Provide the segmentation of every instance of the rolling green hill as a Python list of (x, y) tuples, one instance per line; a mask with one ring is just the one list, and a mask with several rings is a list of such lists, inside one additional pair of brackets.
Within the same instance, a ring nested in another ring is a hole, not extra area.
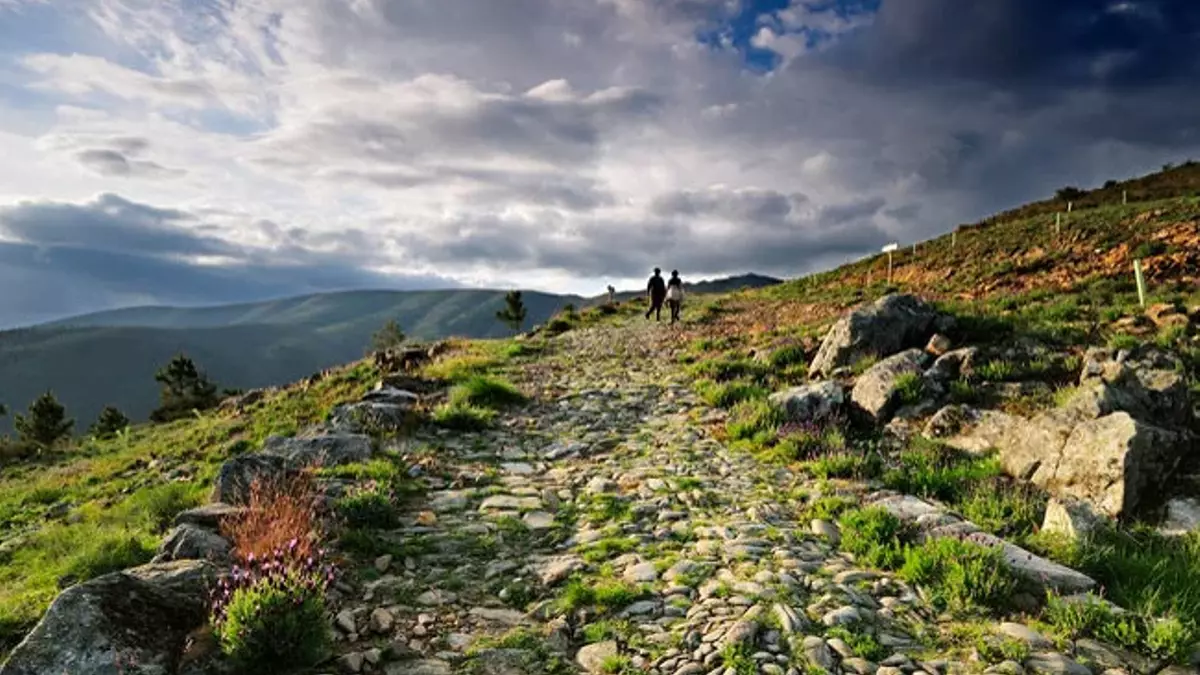
[[(0, 332), (0, 402), (19, 413), (40, 393), (51, 389), (76, 420), (76, 432), (83, 432), (105, 405), (114, 405), (136, 421), (145, 420), (158, 402), (158, 387), (153, 378), (155, 371), (177, 353), (189, 354), (220, 387), (244, 389), (289, 383), (323, 369), (361, 358), (372, 333), (389, 320), (396, 319), (411, 339), (428, 340), (451, 336), (478, 338), (503, 337), (512, 333), (494, 318), (503, 305), (504, 291), (458, 289), (429, 291), (357, 291), (320, 294), (271, 301), (202, 308), (140, 307), (93, 313), (31, 328)], [(566, 305), (586, 306), (603, 300), (526, 291), (523, 296), (528, 312), (526, 327), (543, 322)], [(692, 292), (718, 292), (779, 282), (765, 277), (748, 275), (698, 283)], [(11, 418), (0, 418), (0, 430), (11, 430)]]

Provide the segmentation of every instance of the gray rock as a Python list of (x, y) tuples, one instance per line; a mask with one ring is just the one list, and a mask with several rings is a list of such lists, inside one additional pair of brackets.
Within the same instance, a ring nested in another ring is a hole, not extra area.
[(882, 424), (888, 422), (900, 403), (898, 396), (897, 384), (901, 377), (907, 375), (921, 376), (927, 355), (919, 349), (912, 349), (891, 356), (875, 364), (859, 377), (851, 393), (851, 399), (854, 404), (868, 414), (878, 423)]
[(859, 359), (867, 356), (886, 357), (905, 349), (923, 346), (934, 330), (937, 312), (929, 305), (913, 296), (892, 294), (851, 312), (839, 320), (826, 335), (808, 371), (815, 375), (825, 375), (842, 366), (850, 365)]
[(832, 653), (826, 641), (819, 637), (811, 636), (803, 638), (803, 649), (804, 655), (808, 662), (827, 671), (832, 671), (836, 664)]
[(140, 567), (105, 575), (69, 588), (55, 599), (41, 620), (15, 649), (0, 669), (1, 675), (42, 675), (50, 673), (115, 673), (118, 661), (137, 664), (124, 672), (145, 675), (165, 675), (174, 671), (189, 632), (204, 625), (207, 618), (207, 591), (218, 569), (209, 562), (188, 560)]
[(361, 672), (365, 658), (361, 652), (349, 652), (338, 658), (337, 663), (340, 669), (344, 672), (353, 673), (357, 673)]
[(223, 563), (229, 560), (232, 546), (229, 541), (215, 532), (192, 525), (186, 524), (177, 526), (170, 532), (160, 546), (157, 554), (152, 562), (161, 563), (176, 560), (209, 560), (219, 563)]
[(410, 427), (420, 419), (410, 403), (398, 403), (369, 400), (362, 402), (338, 405), (331, 412), (325, 425), (326, 429), (336, 434), (356, 434), (382, 432), (398, 432)]
[(642, 562), (630, 566), (626, 568), (623, 575), (626, 580), (637, 583), (647, 583), (655, 581), (658, 577), (658, 573), (653, 562)]
[(381, 634), (385, 634), (390, 632), (394, 624), (394, 618), (391, 612), (382, 607), (378, 607), (370, 612), (368, 624), (370, 631)]
[(1166, 516), (1158, 531), (1169, 536), (1177, 536), (1200, 530), (1200, 500), (1188, 497), (1170, 499), (1166, 505)]
[(475, 607), (469, 610), (469, 614), (474, 617), (489, 623), (512, 627), (530, 623), (530, 619), (523, 613), (516, 610), (504, 608)]
[(1040, 633), (1022, 624), (1010, 622), (1002, 622), (997, 626), (997, 631), (1001, 634), (1024, 643), (1035, 649), (1047, 649), (1052, 647), (1052, 642)]
[(542, 562), (537, 569), (537, 573), (543, 585), (552, 586), (564, 580), (572, 573), (584, 567), (583, 560), (576, 556), (559, 556)]
[(190, 525), (216, 531), (220, 528), (222, 521), (227, 518), (239, 515), (246, 509), (219, 502), (212, 502), (205, 505), (184, 511), (178, 514), (174, 521), (174, 525)]
[(603, 667), (605, 661), (618, 655), (618, 645), (613, 639), (583, 646), (576, 654), (576, 662), (588, 673), (599, 674), (604, 672)]
[(449, 662), (437, 659), (427, 659), (429, 660), (407, 661), (390, 663), (385, 666), (384, 671), (386, 675), (452, 675), (452, 668)]
[(1042, 527), (1043, 531), (1061, 534), (1073, 539), (1083, 538), (1101, 526), (1106, 521), (1104, 517), (1096, 513), (1088, 503), (1077, 500), (1051, 498), (1047, 504)]
[(218, 473), (214, 496), (214, 500), (236, 506), (244, 505), (249, 499), (251, 488), (256, 482), (263, 485), (280, 485), (295, 474), (288, 468), (286, 459), (274, 455), (248, 454), (232, 458), (223, 463)]
[(261, 454), (269, 456), (277, 456), (285, 459), (290, 467), (299, 468), (311, 466), (334, 466), (351, 463), (364, 462), (372, 456), (373, 451), (370, 437), (360, 434), (337, 433), (293, 438), (278, 436), (271, 436), (265, 441)]
[(536, 654), (532, 651), (520, 649), (486, 649), (478, 652), (470, 658), (468, 671), (477, 675), (536, 675), (543, 672), (543, 664), (539, 663)]
[(961, 376), (972, 372), (974, 361), (977, 357), (978, 351), (974, 346), (947, 352), (939, 356), (925, 374), (927, 379), (936, 382), (945, 384), (957, 379)]
[(819, 519), (814, 519), (811, 523), (811, 529), (813, 533), (824, 537), (829, 541), (831, 545), (836, 546), (840, 544), (840, 531), (837, 525), (830, 521)]
[(1040, 675), (1091, 675), (1091, 671), (1084, 666), (1056, 652), (1044, 652), (1033, 655), (1023, 664), (1028, 671)]
[(862, 620), (862, 616), (857, 608), (853, 606), (845, 606), (826, 613), (822, 618), (822, 622), (828, 626), (839, 626), (852, 624)]
[(828, 419), (839, 413), (845, 402), (845, 388), (835, 381), (824, 381), (805, 385), (772, 394), (770, 398), (771, 403), (783, 409), (790, 420), (798, 422), (818, 421)]

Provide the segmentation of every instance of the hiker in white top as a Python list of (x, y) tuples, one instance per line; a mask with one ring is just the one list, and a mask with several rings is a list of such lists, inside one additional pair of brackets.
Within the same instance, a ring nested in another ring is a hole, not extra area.
[(680, 320), (680, 313), (681, 307), (684, 297), (683, 286), (677, 270), (672, 270), (671, 277), (667, 283), (666, 301), (670, 310), (670, 320), (672, 324)]

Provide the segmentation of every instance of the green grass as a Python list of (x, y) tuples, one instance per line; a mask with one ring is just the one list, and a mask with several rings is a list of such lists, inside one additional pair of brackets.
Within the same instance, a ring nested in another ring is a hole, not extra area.
[(1001, 549), (983, 546), (957, 538), (947, 537), (927, 541), (919, 546), (908, 547), (904, 555), (904, 563), (898, 575), (908, 582), (929, 588), (931, 601), (940, 609), (962, 614), (994, 611), (1003, 608), (1018, 588), (1017, 580), (1003, 558)]
[(1173, 616), (1161, 619), (1154, 619), (1135, 612), (1121, 613), (1115, 612), (1094, 596), (1086, 596), (1083, 601), (1068, 601), (1056, 596), (1050, 596), (1042, 618), (1064, 639), (1094, 638), (1133, 651), (1182, 664), (1189, 660), (1200, 639), (1196, 625)]
[(450, 390), (448, 400), (450, 406), (497, 409), (525, 402), (526, 398), (516, 387), (506, 381), (497, 378), (479, 374), (475, 374), (465, 378)]
[(834, 627), (825, 631), (825, 639), (835, 638), (843, 640), (855, 655), (874, 663), (878, 663), (890, 655), (889, 650), (881, 644), (872, 634), (865, 632), (854, 632), (842, 627)]
[(900, 463), (898, 467), (888, 470), (883, 477), (884, 484), (890, 489), (922, 497), (928, 497), (955, 504), (961, 502), (968, 491), (981, 482), (998, 477), (1002, 472), (998, 461), (994, 458), (973, 457), (932, 441), (917, 437), (900, 454)]
[[(272, 393), (240, 415), (228, 410), (213, 410), (197, 417), (159, 425), (136, 425), (120, 438), (87, 441), (65, 453), (52, 455), (41, 460), (0, 469), (0, 538), (20, 537), (20, 543), (0, 557), (0, 654), (12, 648), (39, 618), (58, 591), (60, 581), (84, 581), (102, 573), (147, 562), (175, 514), (198, 503), (211, 488), (220, 464), (231, 456), (258, 448), (268, 435), (286, 435), (324, 420), (334, 405), (358, 398), (378, 379), (378, 372), (364, 361), (337, 371), (304, 389), (291, 388)], [(69, 523), (46, 519), (46, 511), (60, 503), (69, 505)], [(161, 473), (168, 467), (180, 467), (186, 479), (167, 483)], [(157, 460), (159, 469), (147, 468), (151, 460)]]
[(1200, 626), (1200, 535), (1192, 534), (1176, 538), (1163, 536), (1147, 528), (1136, 528), (1132, 531), (1120, 531), (1105, 527), (1083, 540), (1069, 541), (1061, 537), (1044, 534), (1031, 538), (1029, 544), (1032, 549), (1053, 559), (1073, 567), (1095, 578), (1104, 589), (1106, 597), (1121, 606), (1146, 617), (1175, 617), (1190, 626)]
[(860, 563), (878, 568), (888, 570), (897, 568), (904, 561), (904, 545), (909, 533), (906, 527), (898, 518), (882, 508), (873, 507), (853, 510), (843, 514), (839, 521), (843, 548), (854, 555)]
[(768, 396), (768, 390), (756, 384), (741, 381), (721, 382), (705, 379), (697, 381), (694, 386), (698, 394), (710, 406), (729, 409), (744, 401), (764, 399)]
[(896, 380), (895, 385), (896, 395), (901, 405), (914, 405), (919, 403), (924, 399), (925, 393), (925, 386), (923, 378), (920, 373), (910, 373), (902, 373)]
[(609, 614), (618, 611), (641, 597), (642, 593), (636, 586), (622, 581), (612, 580), (601, 580), (591, 584), (577, 578), (569, 581), (558, 597), (557, 605), (561, 612), (570, 613), (586, 608), (592, 608), (603, 614)]
[(497, 411), (477, 406), (458, 404), (443, 404), (435, 408), (431, 416), (431, 420), (434, 424), (449, 429), (460, 431), (481, 431), (492, 427)]

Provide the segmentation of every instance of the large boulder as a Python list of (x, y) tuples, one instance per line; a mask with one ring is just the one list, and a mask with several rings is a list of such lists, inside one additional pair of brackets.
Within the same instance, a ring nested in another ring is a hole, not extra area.
[(945, 328), (948, 317), (941, 317), (933, 307), (911, 295), (891, 294), (851, 312), (839, 320), (828, 332), (810, 366), (809, 372), (815, 375), (828, 375), (841, 366), (850, 365), (865, 356), (886, 357), (909, 348), (922, 347), (938, 328)]
[(923, 376), (924, 365), (929, 356), (920, 349), (911, 349), (887, 358), (874, 365), (859, 377), (851, 393), (851, 399), (854, 404), (868, 414), (878, 423), (887, 423), (901, 402), (898, 395), (898, 384), (901, 378), (906, 375)]
[(841, 384), (831, 381), (824, 381), (800, 386), (772, 394), (770, 398), (771, 402), (785, 411), (788, 419), (795, 422), (813, 422), (827, 420), (835, 416), (840, 412), (845, 401), (845, 390)]
[(264, 444), (261, 454), (268, 456), (277, 456), (285, 459), (289, 467), (298, 469), (310, 466), (332, 466), (367, 461), (372, 455), (373, 451), (371, 438), (362, 434), (334, 433), (300, 437), (273, 436), (268, 438)]
[(220, 502), (211, 502), (207, 504), (180, 512), (174, 520), (174, 525), (190, 525), (215, 531), (219, 530), (224, 520), (241, 514), (246, 510), (242, 507), (236, 507)]
[(1092, 350), (1087, 353), (1078, 391), (1062, 406), (1028, 419), (997, 412), (960, 408), (940, 411), (925, 431), (951, 445), (975, 453), (995, 448), (1007, 473), (1032, 482), (1056, 495), (1085, 501), (1103, 515), (1119, 518), (1131, 514), (1146, 502), (1146, 497), (1169, 477), (1182, 458), (1194, 451), (1196, 444), (1191, 428), (1193, 421), (1185, 382), (1176, 370), (1179, 359), (1160, 350), (1144, 349), (1128, 352)]
[(402, 404), (375, 400), (368, 400), (356, 403), (339, 405), (331, 411), (329, 419), (325, 424), (325, 428), (334, 433), (340, 435), (376, 432), (396, 433), (410, 427), (418, 421), (418, 414), (410, 401)]
[(213, 500), (234, 506), (244, 505), (249, 501), (251, 488), (255, 482), (278, 485), (296, 473), (289, 469), (287, 459), (281, 456), (266, 454), (248, 454), (232, 458), (223, 463), (218, 473)]
[(1086, 500), (1103, 512), (1114, 517), (1135, 512), (1147, 495), (1158, 489), (1177, 466), (1185, 440), (1179, 433), (1140, 422), (1127, 413), (1120, 412), (1082, 423), (1075, 427), (1056, 455), (1050, 454), (1033, 475), (1033, 482), (1053, 493)]
[(229, 541), (214, 531), (185, 523), (174, 528), (163, 541), (153, 562), (160, 563), (178, 560), (210, 560), (217, 563), (223, 563), (229, 560), (232, 546)]
[(183, 561), (158, 565), (151, 565), (106, 575), (69, 588), (57, 597), (41, 620), (12, 653), (0, 670), (0, 675), (46, 675), (64, 673), (75, 675), (168, 675), (177, 671), (189, 632), (203, 625), (207, 618), (207, 592), (216, 575), (216, 567), (201, 561)]

